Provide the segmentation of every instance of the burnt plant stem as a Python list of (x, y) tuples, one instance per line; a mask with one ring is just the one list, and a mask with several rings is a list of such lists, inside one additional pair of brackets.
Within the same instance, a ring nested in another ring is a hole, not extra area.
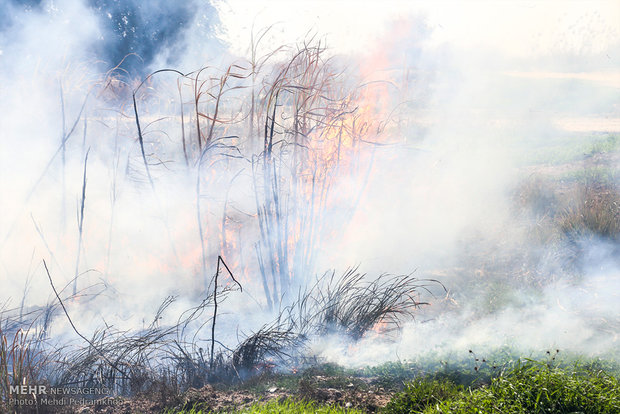
[(184, 116), (184, 106), (182, 94), (182, 85), (179, 81), (177, 84), (178, 88), (180, 103), (181, 128), (182, 141), (183, 151), (187, 167), (188, 165), (189, 167), (189, 160), (186, 145), (185, 131)]
[(63, 310), (67, 319), (75, 333), (92, 347), (108, 364), (108, 365), (121, 374), (121, 378), (125, 376), (125, 373), (116, 366), (95, 344), (77, 330), (77, 329), (69, 315), (69, 314), (53, 283), (53, 281), (45, 260), (43, 258), (43, 263), (51, 286), (53, 291)]
[(137, 106), (136, 94), (143, 84), (153, 76), (158, 73), (163, 72), (173, 72), (178, 74), (183, 77), (186, 75), (174, 69), (160, 69), (148, 75), (138, 86), (133, 92), (132, 96), (133, 100), (133, 105), (140, 147), (143, 160), (150, 185), (154, 190), (154, 185), (146, 158), (144, 147), (144, 143), (142, 131), (139, 119), (139, 116)]
[(64, 94), (62, 82), (63, 81), (59, 80), (60, 99), (61, 107), (62, 131), (61, 151), (62, 167), (61, 175), (62, 195), (61, 194), (62, 202), (62, 219), (61, 217), (63, 230), (65, 226), (66, 212), (66, 181), (65, 183), (66, 175), (66, 141), (65, 137), (67, 136), (66, 129), (65, 105), (64, 102)]
[(200, 74), (207, 68), (203, 68), (196, 73), (194, 81), (194, 106), (196, 121), (196, 126), (198, 143), (198, 147), (199, 153), (202, 153), (202, 136), (200, 124), (200, 111), (199, 109), (200, 97), (202, 94), (202, 87), (204, 82), (200, 83), (199, 87), (200, 78)]
[[(36, 182), (32, 186), (23, 202), (23, 207), (18, 210), (20, 211), (26, 211), (26, 206), (28, 202), (41, 182), (42, 182), (57, 156), (62, 152), (66, 143), (73, 133), (81, 117), (91, 92), (90, 90), (85, 98), (78, 115), (70, 130), (64, 135), (61, 144), (49, 160)], [(18, 222), (19, 217), (15, 217), (6, 234), (0, 243), (0, 249), (2, 249), (12, 234), (14, 229)], [(64, 213), (63, 215), (63, 221), (64, 219)]]
[(77, 283), (79, 268), (80, 257), (83, 235), (84, 210), (85, 204), (86, 193), (87, 173), (87, 165), (90, 148), (86, 152), (84, 163), (83, 178), (82, 192), (79, 215), (78, 218), (78, 242), (76, 260), (75, 272), (75, 276), (73, 284), (73, 294), (75, 295), (77, 291)]
[(136, 122), (141, 153), (145, 167), (149, 182), (152, 188), (154, 188), (154, 184), (152, 179), (146, 158), (144, 147), (143, 137), (139, 119), (136, 100), (135, 92), (134, 90), (133, 97), (133, 103)]
[(82, 149), (83, 153), (85, 149), (86, 147), (86, 143), (87, 131), (88, 119), (86, 115), (83, 120), (83, 132)]
[(218, 278), (220, 271), (220, 265), (223, 265), (226, 270), (234, 282), (239, 286), (242, 292), (242, 287), (240, 283), (235, 279), (231, 271), (226, 264), (221, 256), (218, 255), (218, 259), (214, 281), (214, 291), (213, 295), (214, 307), (214, 311), (212, 320), (211, 335), (210, 363), (209, 365), (211, 374), (213, 374), (214, 361), (215, 335), (215, 331), (217, 312), (218, 308), (217, 295), (217, 286)]
[(201, 170), (202, 158), (207, 151), (202, 152), (197, 165), (196, 192), (196, 209), (198, 229), (201, 247), (201, 253), (202, 275), (204, 278), (205, 287), (205, 291), (208, 291), (210, 282), (207, 281), (206, 270), (206, 249), (204, 237), (204, 232), (202, 223), (201, 212), (201, 205), (200, 201), (201, 193), (200, 185), (201, 179)]
[(116, 130), (114, 148), (114, 159), (112, 165), (112, 180), (110, 198), (111, 205), (110, 208), (110, 219), (108, 231), (108, 240), (106, 256), (105, 274), (109, 276), (110, 270), (110, 260), (112, 244), (113, 233), (115, 214), (115, 210), (117, 198), (117, 177), (120, 160), (120, 154), (118, 146), (118, 118), (117, 123)]
[(211, 335), (210, 361), (209, 367), (210, 369), (210, 373), (213, 374), (214, 357), (215, 339), (215, 331), (217, 312), (218, 308), (217, 295), (217, 287), (218, 277), (220, 270), (220, 266), (221, 256), (218, 256), (218, 258), (215, 276), (214, 291), (213, 297), (214, 303), (214, 311), (212, 320)]
[[(136, 124), (138, 132), (138, 137), (143, 161), (150, 184), (157, 201), (159, 207), (161, 210), (161, 205), (156, 192), (145, 153), (143, 135), (139, 119), (139, 116), (137, 106), (136, 94), (141, 87), (154, 75), (163, 72), (173, 72), (183, 77), (187, 76), (180, 71), (173, 69), (160, 69), (148, 75), (134, 90), (132, 95)], [(178, 263), (178, 257), (167, 219), (164, 222), (173, 255)]]
[(268, 309), (271, 312), (273, 308), (273, 305), (266, 275), (266, 271), (264, 266), (262, 253), (261, 251), (260, 242), (255, 243), (255, 249), (257, 254), (257, 258), (262, 278), (262, 282), (265, 295), (267, 301)]

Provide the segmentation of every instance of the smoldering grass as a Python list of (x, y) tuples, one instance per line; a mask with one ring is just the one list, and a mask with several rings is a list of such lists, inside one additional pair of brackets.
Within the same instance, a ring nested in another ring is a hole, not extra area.
[(446, 289), (436, 280), (423, 280), (415, 278), (411, 275), (392, 275), (384, 274), (374, 279), (370, 279), (355, 267), (347, 270), (343, 275), (337, 276), (335, 272), (328, 272), (316, 280), (315, 284), (299, 291), (298, 298), (291, 304), (282, 309), (275, 321), (262, 327), (246, 337), (235, 350), (232, 357), (232, 366), (246, 375), (253, 372), (258, 373), (270, 367), (301, 366), (317, 362), (307, 352), (307, 344), (316, 338), (338, 333), (348, 340), (357, 341), (381, 325), (381, 334), (394, 333), (399, 330), (402, 323), (413, 318), (416, 310), (427, 303), (420, 299), (420, 291), (431, 294), (431, 288)]
[[(251, 110), (252, 126), (255, 113), (263, 128), (260, 134), (262, 141), (260, 150), (251, 156), (253, 185), (259, 229), (260, 240), (255, 246), (267, 304), (270, 308), (278, 306), (278, 302), (295, 291), (295, 275), (299, 272), (315, 273), (316, 249), (325, 235), (323, 223), (330, 209), (334, 176), (341, 172), (358, 174), (356, 159), (360, 145), (361, 130), (355, 126), (355, 106), (352, 99), (359, 89), (342, 87), (337, 81), (340, 74), (325, 53), (325, 45), (311, 40), (302, 44), (281, 64), (275, 66), (271, 77), (267, 78), (256, 105), (254, 92), (252, 95)], [(344, 171), (340, 160), (351, 157), (351, 165)], [(341, 145), (343, 139), (351, 142), (346, 154)]]
[[(338, 83), (340, 74), (325, 53), (325, 46), (311, 39), (302, 44), (281, 63), (273, 65), (272, 71), (262, 78), (262, 88), (256, 91), (258, 71), (281, 47), (263, 57), (257, 57), (254, 50), (250, 66), (233, 64), (221, 73), (209, 66), (188, 74), (171, 69), (162, 69), (151, 74), (134, 90), (133, 99), (138, 138), (146, 177), (153, 187), (153, 183), (145, 151), (144, 132), (139, 119), (137, 93), (142, 86), (159, 72), (173, 72), (179, 75), (176, 86), (181, 97), (182, 147), (187, 166), (198, 158), (198, 169), (196, 186), (198, 231), (201, 242), (202, 272), (206, 279), (206, 243), (206, 231), (203, 227), (203, 207), (200, 201), (204, 178), (199, 170), (204, 159), (238, 158), (252, 163), (253, 183), (260, 237), (256, 248), (267, 304), (271, 310), (286, 295), (294, 284), (295, 274), (303, 269), (314, 272), (315, 250), (323, 235), (322, 217), (327, 213), (333, 178), (343, 167), (340, 162), (345, 155), (340, 143), (343, 139), (356, 141), (348, 151), (352, 153), (351, 172), (360, 173), (355, 157), (361, 147), (357, 143), (368, 127), (368, 121), (358, 122), (354, 97), (360, 90)], [(181, 90), (183, 85), (192, 87), (195, 124), (195, 135), (186, 134)], [(250, 112), (245, 116), (244, 103), (237, 91), (248, 88), (248, 78), (252, 83)], [(211, 144), (231, 135), (228, 129), (233, 129), (235, 141), (213, 154)], [(257, 125), (264, 120), (263, 143), (258, 142), (252, 132), (255, 118)], [(243, 130), (245, 117), (250, 119), (250, 134)], [(330, 155), (337, 139), (337, 156)], [(312, 164), (315, 172), (310, 178), (307, 169)], [(226, 110), (240, 115), (223, 116)], [(327, 154), (321, 159), (322, 147)], [(348, 118), (354, 118), (350, 126)], [(292, 229), (299, 234), (291, 234)]]
[[(204, 317), (208, 308), (216, 309), (217, 301), (224, 301), (233, 288), (226, 286), (219, 291), (211, 293), (196, 306), (182, 313), (175, 324), (162, 327), (161, 322), (164, 313), (175, 300), (172, 296), (167, 297), (158, 308), (150, 325), (141, 330), (133, 331), (124, 331), (108, 326), (95, 332), (90, 339), (81, 334), (73, 324), (57, 293), (57, 297), (76, 333), (86, 341), (87, 345), (63, 350), (62, 357), (57, 363), (59, 374), (54, 382), (65, 386), (96, 387), (104, 387), (111, 390), (118, 395), (134, 395), (160, 390), (160, 395), (175, 396), (190, 387), (199, 387), (216, 378), (216, 374), (230, 377), (230, 363), (227, 355), (232, 352), (213, 337), (210, 341), (212, 349), (207, 346), (205, 350), (197, 345), (197, 336), (208, 323), (214, 328), (216, 313), (211, 317)], [(218, 263), (218, 273), (220, 262), (230, 272), (220, 257)], [(215, 334), (213, 328), (210, 333)]]
[(191, 386), (201, 386), (206, 384), (209, 365), (202, 354), (198, 357), (190, 350), (194, 345), (179, 338), (180, 325), (162, 327), (155, 323), (140, 331), (120, 331), (111, 326), (94, 333), (88, 342), (93, 346), (81, 347), (63, 352), (63, 359), (58, 363), (61, 374), (57, 380), (59, 384), (86, 387), (105, 387), (120, 395), (133, 395), (149, 392), (155, 389), (169, 389), (168, 395), (175, 395)]
[(429, 303), (421, 300), (420, 292), (432, 294), (430, 288), (438, 288), (446, 292), (445, 288), (439, 281), (431, 279), (418, 279), (410, 275), (395, 275), (383, 274), (374, 279), (369, 279), (367, 275), (358, 271), (357, 267), (348, 269), (341, 277), (336, 277), (334, 272), (328, 272), (308, 291), (301, 295), (297, 305), (300, 310), (299, 315), (306, 320), (300, 321), (300, 326), (314, 326), (320, 336), (334, 332), (343, 334), (355, 340), (361, 339), (367, 332), (381, 324), (384, 332), (399, 329), (401, 322), (412, 319), (416, 310)]
[(142, 332), (136, 333), (123, 332), (110, 329), (95, 332), (90, 340), (92, 347), (85, 347), (65, 354), (65, 358), (60, 364), (63, 373), (58, 381), (65, 386), (70, 385), (85, 387), (106, 387), (122, 395), (136, 394), (152, 387), (157, 379), (156, 352), (170, 343), (171, 330), (153, 328)]
[(232, 354), (232, 366), (239, 375), (244, 378), (272, 369), (283, 363), (290, 363), (291, 359), (295, 356), (303, 355), (303, 345), (304, 339), (302, 335), (293, 328), (295, 327), (286, 321), (279, 320), (264, 326), (245, 338), (237, 347)]

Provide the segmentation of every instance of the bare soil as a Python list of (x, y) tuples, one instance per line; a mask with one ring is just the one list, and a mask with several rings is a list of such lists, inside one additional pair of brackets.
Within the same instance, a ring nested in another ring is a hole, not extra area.
[(396, 391), (386, 389), (373, 383), (373, 378), (359, 378), (333, 377), (317, 375), (312, 377), (300, 379), (296, 389), (292, 390), (279, 388), (274, 386), (263, 391), (240, 389), (228, 389), (207, 385), (199, 389), (191, 388), (181, 396), (166, 396), (156, 393), (129, 398), (120, 397), (116, 399), (103, 401), (99, 404), (76, 406), (68, 406), (61, 409), (48, 411), (58, 413), (104, 413), (108, 414), (161, 413), (167, 410), (175, 411), (195, 407), (201, 409), (205, 412), (223, 412), (246, 407), (258, 402), (264, 402), (289, 398), (312, 401), (322, 404), (331, 404), (349, 408), (358, 408), (370, 413), (374, 413), (387, 404)]

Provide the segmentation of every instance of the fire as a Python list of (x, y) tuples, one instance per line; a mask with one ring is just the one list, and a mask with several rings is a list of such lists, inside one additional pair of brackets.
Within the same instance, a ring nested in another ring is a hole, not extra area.
[[(233, 271), (245, 283), (262, 284), (267, 304), (272, 307), (290, 288), (299, 273), (312, 274), (317, 255), (324, 240), (338, 235), (336, 221), (345, 219), (343, 215), (333, 217), (333, 212), (355, 203), (364, 189), (364, 180), (372, 168), (372, 161), (364, 157), (374, 150), (373, 146), (386, 143), (385, 126), (389, 115), (386, 111), (390, 98), (387, 84), (379, 82), (364, 83), (360, 86), (342, 84), (343, 75), (324, 57), (325, 49), (318, 45), (300, 49), (289, 61), (273, 67), (272, 73), (263, 79), (264, 87), (251, 95), (250, 113), (239, 122), (231, 116), (220, 122), (215, 119), (215, 113), (225, 113), (227, 105), (239, 103), (238, 99), (227, 101), (228, 92), (250, 80), (257, 81), (242, 68), (253, 65), (233, 65), (219, 83), (211, 78), (199, 82), (202, 70), (192, 82), (201, 85), (197, 114), (221, 129), (216, 133), (232, 136), (230, 141), (219, 141), (212, 155), (204, 152), (199, 161), (211, 166), (204, 169), (200, 182), (205, 192), (222, 194), (203, 208), (212, 211), (217, 204), (222, 216), (200, 214), (206, 229), (211, 229), (202, 241), (210, 252), (215, 245)], [(252, 163), (252, 170), (241, 174), (239, 181), (251, 178), (257, 212), (238, 210), (235, 190), (237, 176), (231, 179), (222, 178), (220, 164), (235, 165), (227, 156), (232, 148)], [(344, 177), (355, 186), (342, 191), (339, 180)], [(377, 69), (368, 67), (361, 70), (362, 77)], [(233, 80), (242, 82), (235, 86), (225, 84)], [(247, 134), (248, 119), (250, 138), (244, 140), (242, 135)], [(385, 56), (374, 60), (374, 64), (381, 64)], [(208, 100), (217, 99), (216, 107)], [(260, 280), (252, 275), (261, 274)], [(263, 141), (259, 148), (255, 143)]]
[[(111, 119), (101, 116), (92, 118), (107, 125), (116, 125), (117, 157), (124, 151), (123, 140), (129, 141), (125, 174), (137, 185), (148, 185), (144, 171), (148, 168), (154, 177), (149, 210), (132, 234), (120, 234), (115, 223), (98, 226), (87, 210), (85, 223), (86, 245), (95, 237), (110, 244), (102, 250), (121, 251), (128, 257), (113, 255), (113, 260), (85, 258), (103, 269), (109, 282), (118, 282), (119, 276), (114, 272), (128, 261), (150, 278), (172, 272), (199, 279), (198, 284), (207, 288), (214, 275), (216, 256), (222, 256), (237, 279), (245, 286), (263, 290), (266, 307), (275, 307), (286, 293), (299, 286), (316, 272), (316, 262), (326, 241), (340, 237), (354, 213), (373, 168), (372, 154), (378, 146), (391, 143), (386, 127), (390, 118), (392, 82), (376, 81), (376, 75), (387, 60), (384, 52), (378, 51), (360, 66), (358, 78), (343, 72), (327, 55), (321, 43), (301, 46), (284, 61), (265, 64), (258, 73), (253, 62), (234, 64), (224, 71), (208, 68), (176, 78), (169, 88), (156, 77), (149, 77), (136, 92), (136, 108), (126, 108), (128, 116)], [(196, 189), (180, 193), (184, 200), (158, 200), (158, 187), (168, 172), (186, 166)], [(122, 246), (132, 245), (154, 223), (163, 231), (159, 239), (146, 238), (144, 245), (126, 251)], [(103, 95), (135, 83), (110, 76), (101, 85)], [(143, 142), (136, 140), (134, 109), (142, 122)], [(110, 210), (120, 212), (127, 207), (115, 200)], [(112, 174), (122, 176), (123, 165), (117, 161)], [(181, 211), (169, 211), (182, 202)], [(114, 181), (114, 200), (119, 192)], [(71, 235), (68, 244), (75, 244)]]

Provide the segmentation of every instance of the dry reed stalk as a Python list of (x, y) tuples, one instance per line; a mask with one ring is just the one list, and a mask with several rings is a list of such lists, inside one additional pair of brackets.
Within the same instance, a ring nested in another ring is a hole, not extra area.
[(79, 272), (79, 268), (82, 246), (83, 234), (84, 212), (86, 196), (87, 170), (88, 157), (89, 155), (90, 147), (86, 153), (84, 158), (83, 179), (82, 186), (81, 199), (80, 206), (78, 214), (78, 240), (76, 258), (75, 272), (73, 288), (73, 295), (75, 295), (77, 291), (77, 284)]

